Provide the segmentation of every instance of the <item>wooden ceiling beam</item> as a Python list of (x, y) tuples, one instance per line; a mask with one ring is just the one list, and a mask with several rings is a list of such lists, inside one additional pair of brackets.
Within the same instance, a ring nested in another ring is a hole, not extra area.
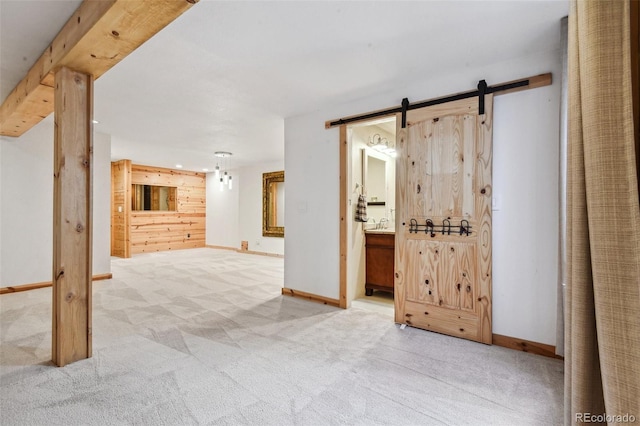
[(54, 74), (61, 66), (93, 76), (94, 81), (178, 17), (199, 0), (85, 0), (67, 22), (49, 46), (0, 106), (0, 135), (16, 137), (20, 136), (54, 111)]

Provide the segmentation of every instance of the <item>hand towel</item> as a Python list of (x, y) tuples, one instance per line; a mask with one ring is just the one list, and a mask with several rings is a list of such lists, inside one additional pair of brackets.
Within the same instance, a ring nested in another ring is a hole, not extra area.
[(367, 212), (367, 208), (366, 197), (363, 195), (359, 195), (355, 214), (355, 221), (358, 222), (366, 222), (368, 221)]

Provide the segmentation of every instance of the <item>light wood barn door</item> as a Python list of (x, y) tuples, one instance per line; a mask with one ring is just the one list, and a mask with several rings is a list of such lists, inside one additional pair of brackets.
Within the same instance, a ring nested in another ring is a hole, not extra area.
[(491, 299), (491, 227), (492, 167), (492, 95), (485, 95), (485, 114), (479, 115), (479, 101), (477, 97), (408, 111), (406, 128), (401, 128), (401, 116), (398, 117), (397, 148), (397, 194), (395, 268), (395, 318), (398, 323), (490, 344), (492, 340)]

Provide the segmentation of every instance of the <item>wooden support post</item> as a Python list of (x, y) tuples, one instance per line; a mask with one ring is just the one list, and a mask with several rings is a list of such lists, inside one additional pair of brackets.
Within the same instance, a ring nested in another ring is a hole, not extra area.
[(92, 351), (91, 313), (92, 303), (92, 175), (93, 152), (92, 127), (93, 103), (93, 77), (64, 67), (55, 73), (55, 108), (54, 167), (53, 279), (53, 322), (52, 361), (60, 367), (75, 361), (91, 357)]

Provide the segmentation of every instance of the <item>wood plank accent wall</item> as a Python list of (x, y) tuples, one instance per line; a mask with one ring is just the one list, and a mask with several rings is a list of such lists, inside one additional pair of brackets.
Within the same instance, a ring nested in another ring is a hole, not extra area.
[[(127, 258), (131, 257), (130, 248), (130, 230), (131, 200), (131, 160), (120, 160), (111, 164), (111, 183), (112, 187), (111, 196), (111, 256)], [(119, 211), (119, 206), (122, 211)]]
[[(206, 174), (202, 173), (175, 170), (141, 165), (131, 165), (131, 184), (138, 184), (168, 186), (177, 187), (177, 211), (132, 211), (130, 224), (131, 234), (131, 254), (171, 250), (205, 247), (206, 195)], [(129, 197), (128, 204), (130, 209), (132, 199)]]

